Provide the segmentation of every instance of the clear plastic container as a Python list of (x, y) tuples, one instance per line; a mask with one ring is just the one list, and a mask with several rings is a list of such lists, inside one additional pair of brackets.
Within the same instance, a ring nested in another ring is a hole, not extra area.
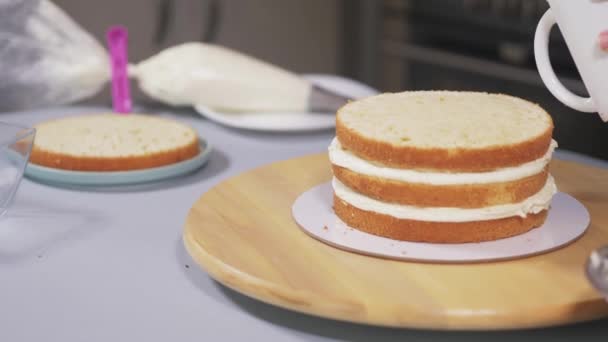
[(0, 153), (0, 218), (6, 213), (12, 203), (24, 173), (25, 168), (29, 160), (30, 153), (33, 145), (35, 134), (35, 129), (7, 123), (0, 122), (0, 144), (1, 148)]

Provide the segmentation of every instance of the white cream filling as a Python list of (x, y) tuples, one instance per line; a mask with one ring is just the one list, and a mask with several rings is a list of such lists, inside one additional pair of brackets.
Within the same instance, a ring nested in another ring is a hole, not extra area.
[(524, 164), (514, 167), (503, 168), (487, 172), (465, 173), (456, 173), (434, 172), (419, 171), (408, 169), (399, 169), (381, 166), (362, 159), (351, 153), (343, 149), (337, 138), (334, 138), (328, 149), (331, 163), (361, 174), (410, 183), (420, 183), (440, 185), (482, 184), (511, 181), (520, 179), (540, 173), (551, 160), (552, 154), (557, 146), (557, 142), (552, 140), (549, 148), (545, 155), (540, 158)]
[(391, 216), (396, 218), (421, 221), (442, 222), (463, 222), (498, 219), (508, 217), (516, 216), (525, 217), (529, 214), (535, 214), (549, 208), (553, 195), (558, 191), (553, 178), (549, 175), (547, 182), (539, 192), (520, 203), (508, 204), (479, 208), (470, 209), (441, 207), (420, 207), (384, 202), (365, 196), (354, 191), (346, 186), (334, 177), (332, 183), (336, 196), (351, 205), (362, 210), (374, 212)]

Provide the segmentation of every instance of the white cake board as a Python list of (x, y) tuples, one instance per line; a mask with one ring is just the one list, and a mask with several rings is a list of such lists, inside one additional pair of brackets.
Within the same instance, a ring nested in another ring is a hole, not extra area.
[(441, 244), (406, 242), (385, 238), (359, 231), (348, 226), (335, 215), (332, 208), (333, 194), (331, 183), (327, 182), (312, 188), (299, 196), (293, 204), (292, 213), (297, 224), (309, 235), (330, 245), (353, 252), (394, 259), (429, 262), (450, 262), (454, 263), (492, 261), (518, 258), (548, 252), (564, 246), (576, 240), (585, 232), (590, 222), (589, 213), (581, 203), (571, 196), (560, 192), (555, 195), (545, 223), (540, 227), (518, 236), (489, 242), (456, 244)]

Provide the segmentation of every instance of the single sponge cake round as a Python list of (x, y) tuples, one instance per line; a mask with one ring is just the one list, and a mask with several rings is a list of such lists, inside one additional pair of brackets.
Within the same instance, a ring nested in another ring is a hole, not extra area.
[(553, 124), (551, 118), (542, 108), (525, 100), (505, 95), (471, 92), (422, 91), (379, 95), (347, 104), (338, 111), (336, 137), (328, 148), (333, 173), (334, 209), (337, 216), (353, 228), (377, 235), (400, 240), (440, 243), (455, 243), (489, 241), (521, 234), (541, 225), (547, 216), (552, 198), (557, 190), (548, 166), (557, 143), (552, 139)]
[(448, 169), (456, 171), (483, 171), (525, 163), (542, 157), (550, 146), (553, 127), (551, 117), (538, 105), (512, 96), (474, 92), (430, 91), (415, 91), (409, 92), (384, 94), (349, 103), (339, 110), (337, 116), (336, 135), (344, 147), (363, 158), (396, 167), (424, 169)]
[(169, 119), (138, 114), (121, 115), (109, 113), (68, 117), (41, 123), (35, 126), (37, 132), (30, 159), (32, 163), (53, 168), (86, 171), (120, 171), (151, 168), (171, 164), (192, 158), (199, 153), (199, 143), (197, 134), (191, 127)]

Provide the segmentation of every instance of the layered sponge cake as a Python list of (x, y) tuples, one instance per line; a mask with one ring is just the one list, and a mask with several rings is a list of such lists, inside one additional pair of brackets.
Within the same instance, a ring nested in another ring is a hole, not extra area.
[(328, 148), (333, 171), (334, 207), (335, 214), (351, 227), (373, 234), (399, 240), (441, 243), (458, 243), (494, 240), (521, 234), (543, 224), (553, 196), (558, 191), (547, 167), (557, 143), (552, 138), (553, 125), (551, 117), (540, 107), (525, 100), (505, 95), (470, 92), (421, 91), (380, 95), (349, 103), (337, 112), (336, 137)]
[(36, 124), (36, 136), (30, 159), (31, 163), (54, 168), (84, 171), (121, 171), (141, 169), (163, 166), (189, 159), (197, 155), (200, 149), (198, 135), (192, 128), (176, 121), (147, 115), (137, 114), (122, 115), (111, 113), (68, 117)]

